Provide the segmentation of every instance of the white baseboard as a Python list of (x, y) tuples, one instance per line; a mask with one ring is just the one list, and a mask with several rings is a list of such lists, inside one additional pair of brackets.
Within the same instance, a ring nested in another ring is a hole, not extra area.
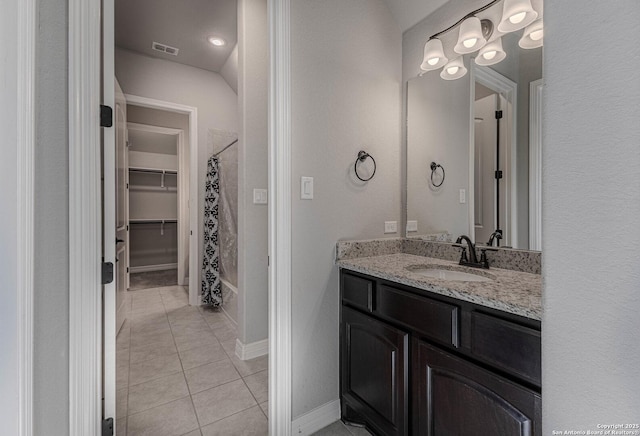
[(236, 341), (236, 350), (235, 352), (237, 357), (242, 360), (247, 360), (259, 357), (268, 354), (269, 350), (269, 343), (268, 339), (263, 340), (247, 344), (243, 344), (238, 338)]
[(335, 400), (316, 408), (293, 420), (292, 425), (292, 434), (305, 436), (310, 435), (340, 419), (341, 415), (340, 402), (339, 400)]
[(167, 264), (161, 264), (141, 266), (130, 267), (130, 273), (136, 273), (145, 272), (158, 271), (174, 269), (177, 269), (178, 265), (177, 263), (171, 263)]

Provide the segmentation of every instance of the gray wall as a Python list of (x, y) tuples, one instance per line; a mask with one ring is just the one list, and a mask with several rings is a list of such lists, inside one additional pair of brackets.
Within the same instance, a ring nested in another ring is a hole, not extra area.
[[(400, 220), (400, 168), (401, 32), (382, 0), (328, 1), (300, 0), (291, 3), (292, 193), (292, 288), (293, 418), (338, 398), (339, 279), (338, 269), (334, 264), (335, 242), (340, 239), (384, 237), (384, 221)], [(373, 154), (378, 166), (375, 177), (368, 183), (359, 182), (352, 172), (357, 153), (361, 148)], [(300, 176), (314, 176), (314, 200), (300, 200)]]
[(238, 0), (238, 71), (239, 130), (238, 233), (238, 338), (244, 345), (266, 339), (268, 335), (268, 267), (267, 263), (268, 245), (268, 209), (266, 205), (253, 205), (253, 188), (267, 188), (268, 152), (268, 78), (269, 70), (267, 4), (267, 0)]
[(202, 265), (202, 237), (204, 206), (204, 184), (207, 162), (210, 152), (207, 142), (209, 128), (232, 131), (237, 131), (237, 96), (225, 81), (219, 74), (196, 68), (142, 55), (124, 49), (115, 49), (115, 73), (124, 93), (193, 106), (198, 108), (198, 193), (200, 202), (198, 212), (198, 228), (194, 229), (199, 245), (198, 251), (199, 257), (197, 264)]
[(234, 91), (234, 92), (238, 93), (238, 43), (236, 45), (231, 53), (220, 71), (220, 73), (225, 80)]
[[(17, 113), (12, 109), (17, 103), (17, 60), (18, 56), (17, 44), (3, 44), (0, 48), (0, 99), (3, 103), (0, 113), (0, 127), (3, 133), (0, 164), (0, 202), (3, 206), (2, 211), (2, 225), (0, 225), (0, 419), (4, 431), (10, 434), (17, 434), (19, 426), (18, 419), (19, 408), (18, 327), (18, 276), (17, 272), (18, 264), (15, 254), (19, 243), (17, 235), (18, 211), (16, 207), (6, 207), (17, 203), (18, 182), (16, 169), (18, 164), (17, 131)], [(0, 18), (0, 38), (4, 41), (10, 41), (17, 33), (17, 25), (18, 3), (3, 0), (0, 4), (2, 11)]]
[(637, 43), (640, 6), (635, 0), (622, 0), (614, 3), (565, 0), (545, 4), (545, 34), (553, 36), (545, 41), (543, 136), (543, 267), (544, 275), (542, 377), (544, 435), (551, 434), (552, 430), (595, 430), (597, 424), (636, 423), (640, 422), (640, 370), (640, 343), (637, 338), (640, 327), (640, 269), (638, 262), (638, 242), (640, 238), (640, 93), (640, 47)]

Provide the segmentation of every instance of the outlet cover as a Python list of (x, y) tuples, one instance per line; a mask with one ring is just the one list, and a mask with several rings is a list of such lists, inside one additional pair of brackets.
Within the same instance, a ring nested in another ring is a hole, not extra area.
[(309, 200), (313, 199), (314, 191), (314, 182), (313, 177), (301, 176), (301, 199), (305, 199)]
[(386, 221), (384, 224), (384, 232), (385, 234), (390, 233), (396, 233), (397, 231), (397, 221)]
[(409, 220), (408, 222), (407, 220), (407, 224), (406, 228), (407, 232), (417, 232), (418, 230), (418, 224), (417, 220)]
[(462, 204), (466, 203), (466, 190), (464, 189), (460, 189), (459, 192), (459, 203)]
[(267, 189), (254, 189), (253, 192), (253, 204), (267, 204)]

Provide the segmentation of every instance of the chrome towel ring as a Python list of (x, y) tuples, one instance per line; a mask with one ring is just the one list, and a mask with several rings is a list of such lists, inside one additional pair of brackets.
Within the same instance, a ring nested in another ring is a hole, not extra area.
[[(354, 164), (354, 170), (357, 178), (362, 181), (367, 181), (371, 180), (374, 176), (377, 168), (375, 160), (371, 155), (364, 151), (359, 151), (359, 152)], [(358, 162), (363, 162), (368, 158), (370, 158), (373, 162), (374, 167), (373, 172), (369, 178), (363, 179), (358, 173)]]
[[(445, 171), (443, 167), (435, 162), (431, 162), (430, 166), (431, 170), (431, 183), (432, 183), (434, 187), (440, 187), (444, 183), (445, 177)], [(442, 170), (442, 179), (438, 185), (434, 181), (434, 175), (438, 167)]]

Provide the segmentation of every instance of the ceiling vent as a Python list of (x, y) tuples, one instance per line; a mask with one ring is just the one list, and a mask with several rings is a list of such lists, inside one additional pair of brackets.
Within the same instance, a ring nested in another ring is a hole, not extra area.
[(154, 42), (152, 44), (152, 49), (156, 51), (162, 52), (170, 55), (177, 56), (180, 49), (173, 47), (160, 43)]

